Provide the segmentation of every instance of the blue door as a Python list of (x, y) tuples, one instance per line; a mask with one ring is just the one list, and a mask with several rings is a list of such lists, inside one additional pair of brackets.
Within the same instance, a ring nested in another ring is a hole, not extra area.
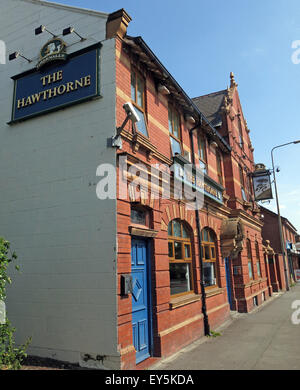
[(136, 350), (136, 364), (144, 360), (150, 356), (150, 325), (149, 321), (150, 305), (149, 283), (147, 247), (147, 241), (142, 239), (132, 239), (131, 254), (131, 269), (133, 286), (132, 293), (132, 318), (133, 340), (134, 346)]
[(226, 278), (227, 291), (228, 299), (230, 305), (230, 309), (232, 309), (232, 303), (231, 286), (230, 273), (230, 269), (229, 258), (225, 258), (225, 262)]

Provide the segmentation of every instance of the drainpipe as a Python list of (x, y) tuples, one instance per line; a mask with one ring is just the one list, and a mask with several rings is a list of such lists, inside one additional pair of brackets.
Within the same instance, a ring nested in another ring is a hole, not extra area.
[[(202, 306), (202, 310), (204, 322), (204, 332), (205, 336), (210, 336), (210, 329), (207, 312), (206, 303), (206, 295), (204, 283), (203, 270), (203, 253), (202, 249), (201, 232), (200, 219), (198, 207), (198, 201), (196, 196), (196, 203), (195, 216), (197, 232), (199, 256), (200, 264), (200, 284), (201, 288)], [(194, 145), (193, 140), (193, 131), (200, 126), (198, 124), (190, 129), (189, 132), (192, 156), (192, 162), (195, 167)], [(202, 116), (201, 118), (200, 125), (202, 122)]]

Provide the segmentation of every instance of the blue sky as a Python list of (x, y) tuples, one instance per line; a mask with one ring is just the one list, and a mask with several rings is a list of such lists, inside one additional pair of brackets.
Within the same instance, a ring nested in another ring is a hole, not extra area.
[[(292, 43), (300, 39), (300, 0), (209, 0), (154, 0), (150, 1), (132, 0), (56, 0), (59, 3), (107, 12), (113, 12), (123, 7), (133, 19), (128, 28), (128, 35), (141, 36), (189, 96), (194, 97), (226, 88), (229, 83), (229, 74), (233, 70), (237, 82), (244, 113), (251, 131), (250, 135), (255, 149), (254, 155), (256, 163), (263, 163), (271, 169), (271, 149), (275, 146), (300, 139), (300, 64), (293, 63), (292, 56), (296, 49), (292, 49)], [(300, 231), (300, 144), (284, 147), (275, 152), (275, 165), (280, 167), (277, 179), (281, 212)], [(275, 200), (266, 206), (276, 212)]]

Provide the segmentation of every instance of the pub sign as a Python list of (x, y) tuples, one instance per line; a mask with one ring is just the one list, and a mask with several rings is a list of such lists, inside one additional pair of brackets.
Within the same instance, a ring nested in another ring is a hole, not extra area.
[(258, 201), (273, 199), (272, 190), (271, 180), (270, 178), (271, 174), (270, 170), (267, 170), (263, 164), (257, 164), (254, 172), (252, 175), (253, 186), (254, 192), (255, 200)]
[(14, 93), (11, 123), (22, 120), (28, 119), (34, 116), (43, 114), (77, 103), (99, 96), (99, 45), (88, 48), (67, 57), (63, 41), (56, 40), (45, 45), (42, 49), (39, 61), (36, 68), (23, 74), (12, 77), (14, 81)]

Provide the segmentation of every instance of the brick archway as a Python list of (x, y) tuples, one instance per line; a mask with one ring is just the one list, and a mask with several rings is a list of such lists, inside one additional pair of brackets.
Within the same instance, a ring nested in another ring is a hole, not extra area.
[(166, 231), (168, 230), (168, 226), (171, 221), (175, 219), (179, 219), (186, 222), (189, 225), (193, 232), (195, 237), (197, 235), (197, 231), (196, 227), (194, 211), (188, 210), (187, 211), (184, 205), (175, 204), (174, 202), (174, 204), (170, 204), (166, 206), (162, 214), (161, 221), (161, 230)]

